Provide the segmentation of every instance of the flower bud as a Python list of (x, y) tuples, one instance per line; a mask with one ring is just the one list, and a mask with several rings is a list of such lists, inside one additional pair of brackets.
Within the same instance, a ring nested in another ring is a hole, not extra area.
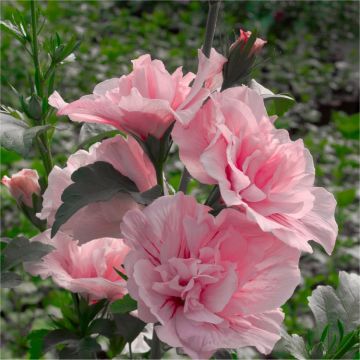
[[(240, 35), (236, 41), (230, 46), (230, 52), (237, 44), (241, 44), (241, 45), (240, 49), (243, 50), (250, 37), (252, 33), (249, 31), (245, 31), (241, 29), (240, 30)], [(260, 38), (256, 38), (256, 39), (250, 51), (249, 56), (255, 55), (260, 52), (263, 47), (263, 46), (268, 42)]]
[(40, 193), (39, 177), (37, 171), (30, 169), (23, 169), (15, 174), (10, 178), (6, 176), (3, 177), (1, 182), (6, 186), (11, 194), (16, 200), (19, 204), (23, 203), (29, 207), (33, 207), (32, 195), (35, 194), (39, 195)]
[(248, 80), (255, 63), (256, 55), (260, 52), (266, 41), (256, 37), (255, 33), (247, 32), (240, 30), (240, 35), (236, 41), (230, 46), (229, 51), (228, 60), (223, 69), (223, 81), (222, 90), (231, 87), (240, 83), (246, 83)]
[(31, 118), (35, 120), (40, 120), (42, 115), (42, 101), (40, 97), (34, 94), (30, 97), (28, 104), (28, 112)]

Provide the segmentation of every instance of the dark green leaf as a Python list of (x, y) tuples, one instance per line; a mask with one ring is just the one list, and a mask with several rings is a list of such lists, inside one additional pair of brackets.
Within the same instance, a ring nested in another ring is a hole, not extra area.
[(124, 314), (133, 311), (137, 309), (137, 302), (133, 299), (129, 296), (131, 295), (126, 294), (124, 297), (112, 303), (110, 307), (112, 313), (119, 314)]
[(140, 333), (143, 329), (145, 327), (146, 323), (135, 317), (129, 314), (114, 314), (114, 318), (116, 325), (116, 333), (124, 338), (126, 342), (131, 342), (135, 340), (135, 339)]
[(44, 337), (48, 334), (49, 330), (41, 329), (43, 330), (35, 330), (29, 333), (27, 337), (29, 344), (29, 358), (32, 359), (40, 359), (43, 354), (44, 350), (43, 351), (44, 343)]
[(96, 354), (102, 350), (100, 345), (98, 343), (95, 338), (86, 337), (76, 341), (72, 341), (66, 344), (66, 346), (61, 349), (58, 354), (60, 359), (98, 359)]
[(226, 349), (218, 349), (213, 356), (214, 359), (231, 359), (232, 357), (230, 351)]
[(90, 335), (95, 334), (99, 334), (105, 336), (109, 338), (113, 336), (116, 327), (114, 321), (110, 320), (111, 319), (98, 318), (93, 321), (90, 325), (87, 330), (87, 334)]
[(123, 279), (126, 281), (128, 280), (128, 277), (122, 272), (114, 267), (113, 268), (118, 275)]
[(147, 205), (149, 204), (159, 197), (162, 196), (162, 190), (160, 185), (155, 185), (155, 186), (148, 190), (141, 193), (137, 192), (132, 192), (131, 195), (136, 202), (140, 204)]
[(63, 204), (59, 208), (55, 216), (55, 221), (53, 225), (51, 235), (54, 236), (62, 225), (74, 214), (83, 207), (91, 203), (110, 200), (113, 196), (120, 192), (127, 193), (135, 196), (139, 199), (138, 189), (134, 182), (120, 173), (109, 163), (100, 161), (80, 168), (74, 172), (71, 177), (74, 183), (65, 189), (62, 195)]
[(29, 240), (23, 237), (17, 237), (10, 242), (3, 252), (4, 258), (5, 256), (4, 262), (3, 269), (9, 269), (21, 263), (26, 262), (37, 261), (50, 252), (54, 249), (51, 245), (40, 243), (42, 242), (34, 241), (30, 242)]
[(43, 339), (44, 349), (44, 354), (48, 351), (53, 347), (59, 344), (65, 344), (63, 343), (71, 344), (75, 344), (79, 341), (79, 337), (77, 335), (70, 331), (65, 329), (57, 329), (49, 332)]
[(42, 115), (42, 111), (41, 98), (35, 94), (33, 94), (30, 98), (28, 107), (28, 111), (31, 118), (36, 120), (40, 120)]
[(18, 274), (11, 272), (1, 272), (1, 287), (4, 288), (12, 288), (17, 286), (21, 284), (22, 280), (22, 278)]
[(108, 304), (108, 300), (106, 299), (102, 299), (94, 304), (90, 305), (87, 304), (88, 307), (86, 311), (89, 314), (87, 315), (89, 320), (90, 321), (95, 318), (96, 315)]

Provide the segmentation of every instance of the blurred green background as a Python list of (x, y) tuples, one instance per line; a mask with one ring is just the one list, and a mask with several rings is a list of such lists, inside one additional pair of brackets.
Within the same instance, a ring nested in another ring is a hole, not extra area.
[[(289, 129), (293, 139), (303, 137), (316, 162), (317, 184), (334, 193), (338, 201), (337, 216), (340, 234), (333, 254), (330, 258), (317, 246), (312, 254), (304, 255), (301, 260), (302, 282), (291, 299), (284, 307), (286, 314), (285, 324), (290, 333), (306, 334), (313, 321), (307, 305), (307, 297), (318, 284), (336, 285), (338, 271), (358, 272), (359, 254), (359, 193), (358, 189), (359, 159), (359, 64), (359, 2), (347, 1), (223, 1), (214, 46), (223, 53), (236, 36), (240, 27), (250, 30), (257, 29), (260, 37), (269, 41), (261, 56), (261, 62), (253, 75), (256, 80), (276, 93), (289, 93), (296, 99), (296, 103), (290, 111), (277, 120), (277, 126)], [(163, 60), (169, 72), (182, 65), (185, 71), (197, 71), (197, 49), (202, 45), (207, 13), (207, 3), (203, 1), (39, 1), (46, 22), (43, 32), (49, 34), (57, 32), (65, 39), (76, 33), (82, 40), (81, 46), (76, 52), (76, 61), (61, 68), (56, 83), (56, 88), (68, 102), (91, 92), (94, 86), (104, 79), (121, 76), (131, 70), (131, 60), (144, 53), (150, 53), (152, 57)], [(26, 282), (17, 288), (1, 291), (1, 358), (36, 358), (29, 351), (28, 331), (49, 326), (48, 314), (58, 314), (60, 304), (70, 300), (66, 293), (54, 287), (50, 281), (42, 281), (28, 276)], [(32, 71), (31, 60), (27, 58), (20, 44), (6, 33), (1, 32), (1, 104), (19, 109), (20, 105), (9, 84), (26, 96), (30, 96), (29, 75)], [(12, 237), (21, 234), (30, 237), (37, 231), (19, 212), (5, 189), (1, 186), (1, 220), (2, 236)], [(62, 165), (78, 145), (79, 124), (71, 124), (62, 117), (59, 131), (55, 134), (54, 151), (57, 164)], [(14, 153), (1, 149), (1, 175), (11, 174), (24, 167), (32, 167), (42, 172), (41, 161), (35, 158), (23, 159)], [(15, 7), (26, 17), (30, 17), (29, 2), (1, 0), (1, 20), (10, 19)], [(174, 186), (179, 180), (181, 165), (173, 155), (173, 161), (168, 167), (169, 180)], [(269, 358), (279, 358), (275, 350)]]

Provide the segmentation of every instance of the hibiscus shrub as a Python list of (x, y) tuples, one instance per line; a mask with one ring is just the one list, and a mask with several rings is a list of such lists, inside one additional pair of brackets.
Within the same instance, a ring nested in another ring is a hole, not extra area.
[[(34, 67), (34, 82), (29, 99), (20, 95), (21, 112), (4, 106), (1, 116), (1, 146), (24, 155), (31, 149), (37, 150), (43, 162), (44, 177), (32, 169), (25, 169), (2, 180), (21, 209), (41, 233), (29, 240), (24, 238), (4, 239), (2, 249), (2, 282), (5, 287), (17, 286), (22, 278), (13, 269), (22, 262), (27, 273), (53, 279), (54, 283), (72, 294), (72, 301), (61, 304), (62, 315), (52, 316), (52, 327), (31, 333), (29, 340), (38, 346), (38, 357), (50, 351), (61, 358), (112, 358), (119, 355), (160, 358), (172, 348), (192, 358), (228, 357), (237, 358), (237, 350), (254, 346), (261, 354), (269, 354), (280, 339), (284, 338), (286, 349), (297, 358), (316, 357), (337, 358), (356, 351), (359, 331), (358, 301), (359, 279), (357, 275), (342, 273), (337, 293), (332, 289), (318, 288), (309, 300), (322, 336), (307, 344), (297, 335), (288, 335), (282, 328), (284, 314), (281, 307), (292, 295), (300, 280), (299, 259), (302, 252), (312, 252), (311, 239), (321, 245), (330, 256), (333, 250), (338, 230), (334, 215), (336, 203), (333, 195), (323, 188), (315, 186), (315, 170), (312, 157), (301, 139), (293, 141), (286, 130), (275, 128), (276, 116), (268, 116), (267, 105), (276, 102), (291, 104), (293, 100), (289, 95), (276, 95), (250, 78), (266, 42), (249, 31), (240, 30), (240, 34), (224, 56), (212, 47), (220, 1), (209, 1), (209, 12), (204, 45), (198, 52), (198, 69), (196, 74), (183, 72), (181, 67), (170, 73), (162, 62), (146, 54), (134, 60), (132, 73), (100, 82), (91, 93), (69, 103), (55, 90), (55, 75), (62, 63), (72, 59), (79, 42), (75, 38), (66, 43), (57, 35), (46, 40), (48, 62), (42, 60), (38, 35), (41, 29), (35, 2), (31, 2), (31, 25), (18, 12), (13, 23), (3, 21), (3, 27), (17, 38), (31, 55)], [(48, 120), (55, 108), (58, 116), (68, 116), (70, 120), (83, 123), (84, 144), (92, 144), (88, 150), (80, 149), (68, 158), (65, 167), (54, 166), (51, 154), (52, 135), (59, 127)], [(178, 188), (174, 189), (167, 181), (166, 168), (169, 153), (177, 150), (184, 169)], [(203, 204), (187, 191), (189, 178), (209, 186), (207, 198)], [(330, 302), (335, 308), (329, 313), (324, 310)]]

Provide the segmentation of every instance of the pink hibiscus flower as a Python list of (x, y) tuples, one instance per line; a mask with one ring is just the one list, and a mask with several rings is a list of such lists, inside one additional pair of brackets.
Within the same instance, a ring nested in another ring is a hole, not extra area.
[(146, 322), (160, 322), (156, 329), (158, 335), (161, 340), (173, 347), (181, 347), (193, 358), (208, 358), (219, 348), (236, 348), (254, 345), (261, 353), (269, 353), (280, 338), (280, 326), (284, 316), (279, 308), (292, 294), (300, 279), (298, 267), (299, 251), (286, 245), (271, 234), (263, 232), (256, 223), (248, 220), (244, 214), (232, 209), (225, 209), (216, 219), (208, 213), (209, 207), (196, 203), (195, 198), (178, 193), (174, 196), (166, 196), (156, 200), (142, 211), (138, 210), (129, 211), (125, 216), (121, 227), (125, 241), (132, 249), (125, 260), (125, 269), (129, 277), (128, 288), (130, 295), (138, 301), (138, 316)]
[(312, 251), (309, 240), (314, 240), (322, 245), (329, 254), (332, 252), (337, 234), (337, 225), (334, 218), (336, 202), (332, 194), (322, 188), (314, 186), (315, 172), (311, 155), (304, 145), (302, 140), (291, 141), (287, 131), (276, 129), (266, 112), (262, 97), (254, 91), (245, 86), (228, 89), (220, 93), (216, 92), (196, 114), (187, 125), (177, 122), (172, 133), (174, 141), (179, 145), (180, 157), (193, 177), (204, 183), (218, 184), (222, 198), (227, 206), (234, 206), (245, 212), (249, 218), (255, 220), (264, 231), (269, 231), (291, 246), (307, 251)]
[(105, 238), (95, 239), (85, 244), (79, 246), (77, 241), (73, 240), (70, 236), (59, 231), (54, 238), (50, 239), (50, 229), (31, 239), (34, 241), (39, 241), (53, 246), (56, 248), (37, 262), (25, 263), (25, 270), (34, 275), (40, 275), (43, 279), (51, 277), (57, 285), (72, 292), (80, 294), (91, 302), (107, 298), (112, 301), (122, 297), (127, 293), (126, 282), (121, 276), (116, 273), (115, 268), (121, 271), (121, 266), (129, 250), (129, 248), (124, 244), (122, 239)]
[[(138, 143), (132, 138), (125, 139), (121, 136), (115, 137), (93, 145), (88, 151), (80, 150), (69, 157), (66, 167), (62, 169), (57, 166), (54, 167), (49, 176), (48, 183), (48, 187), (43, 196), (43, 210), (37, 215), (41, 219), (46, 219), (49, 226), (53, 224), (55, 219), (55, 215), (59, 207), (62, 203), (61, 196), (66, 187), (72, 183), (71, 176), (73, 172), (83, 166), (91, 164), (97, 161), (104, 161), (109, 163), (118, 171), (132, 180), (141, 192), (148, 190), (156, 185), (156, 176), (154, 168), (151, 162)], [(82, 244), (92, 239), (104, 237), (121, 237), (120, 229), (119, 225), (123, 216), (129, 209), (133, 209), (140, 206), (127, 194), (123, 193), (119, 193), (110, 200), (100, 202), (92, 203), (84, 207), (77, 212), (61, 227), (61, 231), (66, 233), (72, 236)]]
[(56, 91), (49, 98), (49, 104), (58, 109), (57, 115), (68, 115), (72, 121), (103, 123), (108, 124), (128, 133), (134, 134), (145, 140), (149, 134), (160, 139), (164, 133), (175, 119), (174, 112), (182, 103), (190, 92), (189, 84), (196, 76), (192, 73), (187, 73), (184, 77), (180, 66), (172, 75), (167, 71), (161, 60), (151, 60), (150, 55), (146, 54), (133, 61), (133, 70), (130, 74), (104, 81), (95, 87), (92, 95), (86, 95), (68, 105)]

